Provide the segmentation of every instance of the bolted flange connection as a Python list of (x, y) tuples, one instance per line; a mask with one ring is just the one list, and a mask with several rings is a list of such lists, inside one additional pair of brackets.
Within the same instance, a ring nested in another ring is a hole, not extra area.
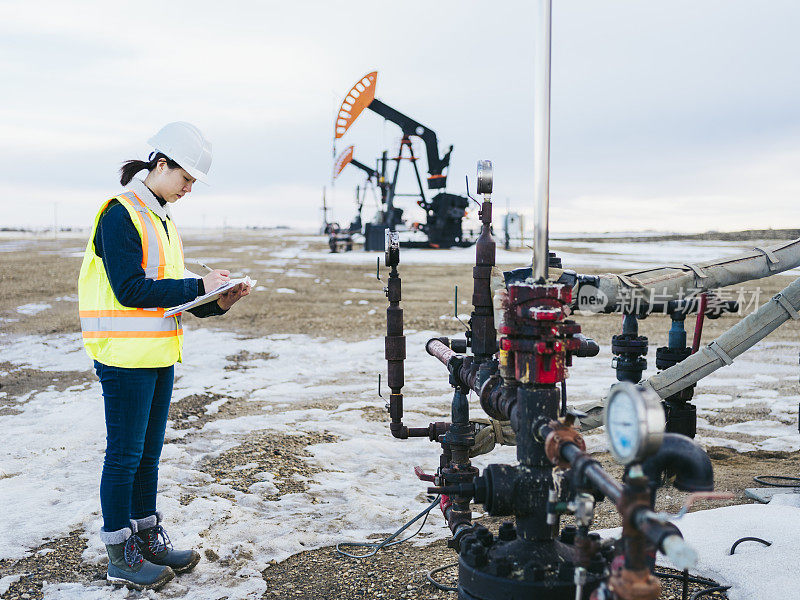
[[(573, 544), (575, 535), (571, 541), (564, 537), (556, 542), (559, 548), (557, 553), (556, 546), (535, 544), (518, 537), (514, 525), (508, 522), (501, 524), (496, 537), (483, 526), (478, 525), (462, 539), (459, 560), (459, 599), (506, 598), (516, 600), (531, 598), (543, 598), (559, 600), (575, 600), (574, 580), (576, 564), (563, 556), (578, 553)], [(596, 588), (603, 579), (606, 561), (599, 553), (586, 569), (586, 594), (581, 598), (588, 598), (591, 591)]]

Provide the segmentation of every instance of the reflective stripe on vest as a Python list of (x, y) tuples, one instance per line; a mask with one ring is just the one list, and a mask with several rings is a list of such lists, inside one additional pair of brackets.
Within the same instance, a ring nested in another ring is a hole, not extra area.
[[(130, 309), (119, 310), (81, 310), (79, 314), (84, 338), (126, 337), (165, 337), (182, 335), (180, 314), (173, 318), (164, 318), (164, 308), (141, 309)], [(143, 255), (142, 264), (147, 279), (163, 279), (166, 262), (163, 244), (156, 228), (162, 225), (156, 223), (152, 213), (141, 199), (129, 190), (115, 198), (121, 202), (127, 201), (134, 210), (141, 226)], [(182, 244), (178, 238), (181, 261), (183, 257)]]
[(156, 222), (151, 211), (147, 207), (133, 192), (127, 191), (120, 195), (128, 200), (136, 212), (143, 234), (142, 238), (143, 250), (142, 268), (145, 272), (145, 277), (152, 279), (164, 279), (165, 258), (164, 249), (156, 228), (162, 225)]
[(184, 273), (182, 242), (176, 228), (169, 219), (163, 225), (156, 214), (132, 191), (126, 191), (105, 203), (98, 212), (84, 257), (79, 280), (79, 313), (85, 348), (92, 358), (106, 365), (135, 368), (149, 368), (167, 366), (181, 360), (183, 333), (180, 316), (164, 318), (165, 308), (133, 308), (122, 305), (115, 296), (107, 277), (101, 257), (96, 254), (93, 241), (99, 221), (110, 202), (116, 200), (124, 206), (141, 238), (142, 252), (142, 267), (145, 277), (152, 280), (182, 278)]
[[(159, 337), (166, 336), (165, 331), (177, 336), (180, 332), (180, 314), (176, 317), (178, 321), (176, 328), (176, 318), (163, 318), (163, 309), (161, 309), (162, 316), (150, 317), (143, 317), (139, 315), (130, 315), (128, 311), (80, 311), (81, 326), (85, 337), (120, 337), (119, 333), (153, 332), (153, 337)], [(102, 315), (92, 313), (120, 313), (118, 314), (106, 314)]]

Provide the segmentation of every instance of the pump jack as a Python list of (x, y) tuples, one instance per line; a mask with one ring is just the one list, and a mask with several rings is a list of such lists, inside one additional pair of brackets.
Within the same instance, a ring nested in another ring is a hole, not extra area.
[[(468, 198), (445, 192), (447, 176), (444, 172), (449, 165), (453, 145), (440, 158), (437, 137), (434, 131), (375, 98), (377, 71), (373, 71), (360, 79), (350, 90), (342, 103), (336, 119), (334, 141), (342, 137), (364, 109), (369, 109), (385, 119), (398, 125), (402, 131), (402, 136), (396, 157), (389, 159), (395, 161), (395, 167), (391, 182), (386, 184), (386, 192), (381, 201), (385, 206), (383, 221), (377, 224), (380, 230), (380, 245), (370, 249), (383, 250), (383, 230), (387, 228), (394, 232), (402, 222), (402, 213), (394, 205), (395, 197), (399, 196), (396, 189), (401, 161), (407, 160), (412, 164), (419, 192), (407, 195), (420, 197), (417, 203), (425, 212), (427, 221), (418, 228), (427, 235), (427, 242), (404, 242), (403, 246), (446, 248), (456, 246), (467, 247), (473, 244), (463, 238), (462, 221), (469, 203)], [(431, 190), (443, 190), (427, 200), (411, 141), (412, 136), (419, 137), (425, 143), (428, 166), (427, 187)], [(385, 180), (386, 159), (384, 155), (381, 177)], [(362, 168), (366, 166), (360, 163), (353, 165)]]

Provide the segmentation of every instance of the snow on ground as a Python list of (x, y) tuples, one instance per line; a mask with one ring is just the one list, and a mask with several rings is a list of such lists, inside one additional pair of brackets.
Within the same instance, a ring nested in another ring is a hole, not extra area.
[[(752, 250), (754, 243), (693, 240), (689, 241), (633, 242), (575, 242), (568, 240), (552, 240), (549, 248), (558, 255), (567, 270), (597, 269), (616, 272), (655, 267), (660, 265), (694, 263), (740, 254)], [(407, 265), (434, 264), (469, 264), (475, 262), (475, 247), (469, 248), (452, 248), (446, 251), (421, 248), (402, 248), (400, 252), (400, 263)], [(333, 253), (309, 250), (305, 246), (288, 248), (272, 253), (273, 261), (297, 258), (354, 264), (374, 264), (377, 257), (384, 253), (358, 251)], [(506, 266), (527, 266), (531, 264), (531, 251), (526, 249), (504, 250), (498, 244), (496, 264)], [(791, 269), (785, 275), (800, 276), (800, 269)]]
[[(170, 596), (182, 597), (192, 588), (192, 598), (246, 598), (264, 591), (261, 573), (270, 560), (281, 560), (295, 553), (348, 540), (360, 540), (375, 532), (390, 531), (423, 508), (422, 485), (411, 472), (417, 463), (432, 471), (438, 462), (437, 446), (421, 440), (399, 441), (390, 437), (386, 423), (365, 419), (363, 408), (382, 408), (384, 401), (376, 397), (377, 373), (385, 371), (382, 337), (354, 343), (318, 340), (299, 335), (275, 335), (264, 338), (242, 338), (234, 334), (200, 329), (187, 332), (186, 363), (178, 365), (173, 402), (191, 395), (215, 392), (225, 397), (265, 402), (258, 414), (210, 421), (195, 435), (169, 427), (161, 466), (159, 507), (170, 523), (180, 523), (180, 542), (214, 552), (221, 557), (170, 586)], [(97, 535), (101, 523), (97, 493), (105, 436), (100, 385), (93, 381), (61, 392), (32, 390), (18, 414), (0, 416), (6, 440), (0, 459), (0, 505), (15, 508), (0, 513), (0, 558), (20, 558), (49, 539), (81, 527), (88, 533), (87, 561), (98, 562), (105, 554)], [(750, 450), (755, 448), (797, 450), (800, 445), (796, 428), (796, 397), (780, 383), (796, 377), (798, 344), (765, 342), (700, 383), (696, 400), (701, 418), (699, 441)], [(310, 446), (312, 465), (324, 471), (307, 480), (308, 490), (269, 501), (263, 497), (276, 491), (269, 472), (246, 493), (216, 482), (199, 468), (203, 462), (239, 445), (236, 435), (256, 432), (282, 434), (326, 432), (339, 441)], [(447, 418), (450, 393), (443, 366), (424, 352), (424, 343), (432, 334), (409, 332), (405, 421), (413, 426)], [(5, 337), (0, 360), (44, 370), (81, 372), (91, 367), (77, 335)], [(615, 380), (607, 347), (597, 358), (575, 360), (567, 390), (572, 404), (598, 400)], [(753, 421), (715, 427), (704, 420), (716, 410), (754, 404), (770, 408)], [(47, 598), (116, 597), (120, 592), (74, 584), (48, 585)], [(475, 462), (480, 468), (491, 462), (514, 462), (514, 448), (501, 448)], [(426, 526), (428, 540), (448, 535), (441, 519)], [(238, 354), (245, 370), (225, 371), (228, 357)], [(600, 433), (588, 438), (590, 449), (601, 450), (606, 445)], [(276, 358), (241, 358), (242, 350), (252, 357), (266, 352)], [(308, 406), (324, 400), (329, 410)], [(331, 361), (330, 356), (347, 356), (348, 361)], [(195, 497), (187, 505), (179, 503), (187, 495)], [(473, 415), (482, 414), (473, 398)], [(219, 409), (220, 401), (209, 407), (209, 414)]]
[[(265, 585), (260, 573), (271, 561), (343, 540), (360, 540), (377, 531), (390, 531), (422, 509), (424, 485), (413, 476), (413, 466), (420, 464), (433, 471), (437, 463), (437, 447), (424, 441), (401, 442), (390, 437), (385, 423), (365, 420), (361, 408), (384, 406), (376, 396), (377, 374), (384, 369), (382, 338), (355, 343), (313, 340), (304, 336), (275, 336), (243, 340), (233, 334), (196, 330), (187, 334), (186, 364), (179, 365), (173, 400), (207, 392), (268, 402), (261, 414), (208, 422), (199, 433), (185, 438), (187, 431), (169, 428), (160, 471), (160, 507), (169, 523), (181, 523), (179, 540), (202, 550), (211, 549), (221, 558), (182, 578), (179, 586), (170, 585), (170, 596), (181, 596), (180, 587), (192, 588), (192, 598), (246, 598), (263, 592)], [(0, 425), (10, 441), (0, 455), (0, 505), (15, 507), (0, 514), (0, 558), (21, 558), (49, 538), (60, 537), (77, 528), (85, 529), (90, 543), (83, 559), (96, 563), (105, 555), (97, 534), (101, 525), (97, 493), (105, 436), (100, 386), (94, 382), (61, 391), (32, 391), (19, 414), (0, 417)], [(255, 431), (283, 434), (325, 432), (337, 436), (339, 442), (309, 447), (313, 464), (325, 471), (308, 481), (308, 492), (284, 495), (276, 502), (262, 497), (275, 491), (268, 477), (245, 494), (217, 482), (199, 469), (201, 463), (239, 445), (235, 435)], [(430, 334), (410, 335), (406, 419), (411, 424), (446, 419), (450, 394), (443, 367), (422, 349)], [(39, 369), (84, 371), (89, 365), (77, 334), (56, 336), (6, 338), (0, 353), (0, 360)], [(75, 584), (49, 585), (45, 592), (48, 598), (117, 597), (109, 588), (91, 589)], [(242, 351), (273, 354), (277, 358), (249, 360), (250, 369), (225, 372), (226, 357)], [(440, 519), (426, 527), (429, 540), (448, 534)], [(318, 400), (335, 401), (333, 411), (301, 406)], [(493, 454), (492, 460), (513, 461), (513, 447)], [(179, 500), (188, 493), (197, 497), (183, 507)], [(345, 354), (349, 362), (325, 360)]]
[[(579, 270), (588, 268), (621, 271), (671, 264), (695, 263), (735, 255), (752, 250), (754, 242), (738, 242), (693, 240), (689, 241), (625, 242), (612, 242), (602, 241), (594, 242), (563, 240), (551, 240), (550, 250), (555, 252), (562, 260), (564, 267)], [(475, 263), (475, 248), (471, 247), (442, 250), (401, 248), (401, 264), (463, 264)], [(374, 264), (380, 253), (357, 250), (344, 253), (331, 253), (323, 251), (310, 251), (305, 247), (290, 247), (270, 254), (274, 259), (301, 258), (355, 264)], [(527, 249), (504, 250), (499, 244), (496, 251), (496, 262), (500, 265), (531, 265), (531, 251)], [(800, 268), (787, 273), (800, 276)]]
[(23, 305), (19, 306), (16, 310), (18, 313), (30, 316), (30, 315), (34, 315), (45, 310), (52, 308), (51, 304), (41, 303), (30, 303)]
[[(696, 570), (722, 584), (733, 586), (728, 593), (730, 600), (760, 600), (770, 598), (789, 598), (796, 593), (800, 584), (800, 574), (789, 565), (797, 565), (797, 541), (800, 537), (800, 505), (784, 505), (780, 503), (784, 498), (794, 502), (800, 495), (777, 495), (768, 505), (754, 504), (737, 505), (692, 513), (676, 522), (688, 543), (692, 545), (699, 554), (699, 562)], [(730, 556), (730, 548), (735, 541), (746, 536), (755, 536), (773, 543), (768, 547), (756, 542), (744, 542), (736, 548), (734, 555)]]

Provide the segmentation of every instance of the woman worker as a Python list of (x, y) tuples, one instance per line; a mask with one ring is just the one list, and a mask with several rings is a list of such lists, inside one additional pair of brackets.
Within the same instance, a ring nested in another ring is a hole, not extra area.
[[(148, 143), (155, 148), (148, 161), (128, 160), (120, 169), (124, 192), (103, 203), (97, 215), (86, 249), (79, 277), (79, 306), (84, 345), (92, 359), (103, 389), (107, 443), (100, 488), (103, 525), (100, 534), (109, 556), (107, 580), (138, 589), (157, 589), (173, 578), (174, 574), (191, 570), (201, 558), (197, 550), (173, 550), (156, 508), (158, 469), (173, 385), (174, 364), (182, 359), (183, 333), (180, 316), (164, 318), (164, 309), (193, 300), (229, 281), (228, 270), (215, 270), (201, 279), (185, 278), (182, 244), (168, 206), (190, 192), (196, 180), (204, 180), (211, 164), (211, 145), (197, 128), (187, 122), (174, 122), (163, 127)], [(215, 301), (189, 310), (199, 318), (222, 314), (251, 290), (241, 283)], [(133, 176), (146, 169), (148, 175), (142, 180)]]

